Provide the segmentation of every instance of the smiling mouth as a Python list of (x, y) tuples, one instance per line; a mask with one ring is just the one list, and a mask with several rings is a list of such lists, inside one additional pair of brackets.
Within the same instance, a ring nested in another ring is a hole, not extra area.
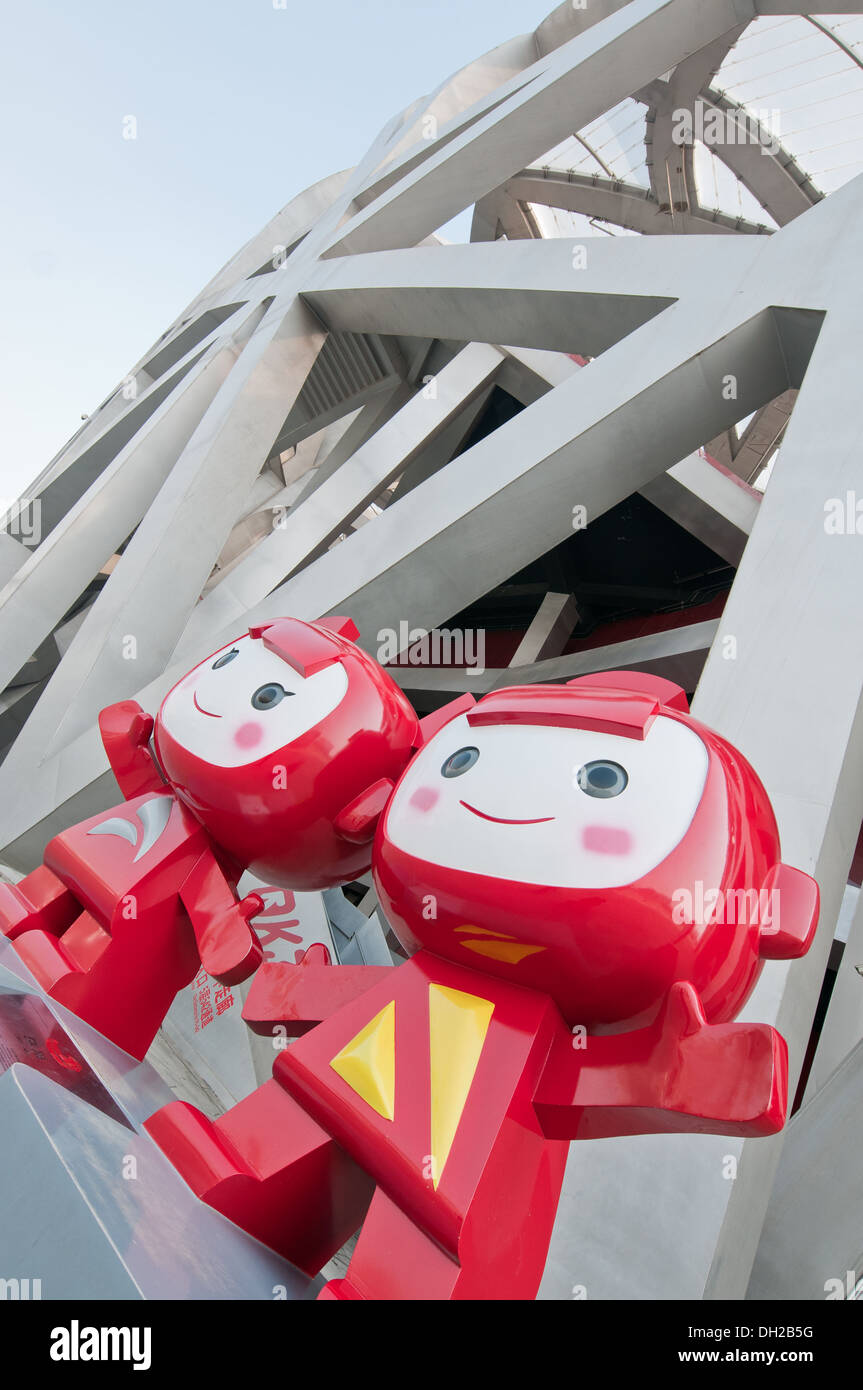
[(460, 804), (475, 815), (486, 820), (496, 823), (510, 825), (531, 825), (535, 824), (546, 823), (555, 819), (554, 817), (549, 817), (526, 819), (512, 819), (497, 817), (484, 812), (474, 807), (465, 801), (461, 799)]
[(203, 708), (198, 702), (196, 692), (193, 692), (193, 702), (196, 708), (202, 713), (209, 717), (213, 717), (218, 718), (222, 717), (221, 715), (214, 713)]

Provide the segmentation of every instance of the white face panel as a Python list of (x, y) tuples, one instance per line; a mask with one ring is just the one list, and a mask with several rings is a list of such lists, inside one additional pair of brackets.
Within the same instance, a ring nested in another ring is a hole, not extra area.
[[(222, 649), (192, 671), (165, 698), (159, 717), (168, 734), (193, 754), (216, 766), (235, 767), (255, 762), (287, 745), (331, 714), (347, 692), (348, 678), (342, 662), (335, 662), (306, 679), (259, 640), (245, 635)], [(232, 658), (214, 670), (215, 664), (234, 651)], [(257, 691), (258, 697), (259, 709), (252, 703)]]
[[(617, 887), (638, 880), (664, 860), (684, 837), (700, 801), (708, 769), (707, 747), (693, 730), (672, 719), (657, 716), (644, 740), (568, 728), (515, 724), (471, 728), (463, 714), (441, 730), (411, 763), (387, 812), (387, 834), (396, 847), (427, 862), (497, 878), (532, 884), (579, 888)], [(578, 787), (578, 771), (594, 761), (621, 765), (629, 779), (618, 796), (593, 797)], [(446, 777), (440, 771), (448, 758), (462, 748), (478, 749), (479, 757), (460, 776)]]

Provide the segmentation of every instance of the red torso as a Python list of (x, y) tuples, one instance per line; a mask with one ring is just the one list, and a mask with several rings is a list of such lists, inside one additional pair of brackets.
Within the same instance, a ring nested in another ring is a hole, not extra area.
[[(567, 1145), (542, 1137), (531, 1101), (554, 1035), (569, 1031), (549, 997), (496, 980), (423, 951), (281, 1053), (274, 1067), (275, 1078), (323, 1125), (369, 1174), (446, 1247), (454, 1249), (481, 1175), (499, 1173), (493, 1187), (517, 1208), (538, 1187), (552, 1189), (560, 1180)], [(376, 1019), (378, 1024), (364, 1044), (355, 1041)], [(341, 1055), (339, 1066), (349, 1079), (330, 1063)]]
[(168, 792), (147, 793), (76, 824), (53, 838), (45, 849), (44, 862), (73, 892), (84, 908), (108, 927), (122, 913), (122, 904), (133, 894), (136, 899), (137, 914), (176, 897), (179, 888), (208, 843), (204, 829), (180, 802)]

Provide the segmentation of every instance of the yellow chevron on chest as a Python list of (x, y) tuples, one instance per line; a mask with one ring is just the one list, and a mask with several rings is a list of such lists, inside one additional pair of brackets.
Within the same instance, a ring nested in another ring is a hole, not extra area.
[(391, 1001), (331, 1060), (330, 1065), (354, 1091), (382, 1117), (392, 1122), (395, 1112), (395, 1002)]
[[(430, 1150), (432, 1182), (437, 1187), (450, 1151), (478, 1065), (494, 1008), (493, 1002), (442, 985), (428, 985), (429, 1028)], [(396, 1026), (396, 1004), (391, 1000), (329, 1063), (350, 1088), (385, 1120), (393, 1121), (396, 1113), (395, 1062)]]

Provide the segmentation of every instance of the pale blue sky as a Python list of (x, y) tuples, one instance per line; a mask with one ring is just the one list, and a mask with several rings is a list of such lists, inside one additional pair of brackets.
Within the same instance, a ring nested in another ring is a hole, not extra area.
[[(552, 0), (287, 0), (287, 9), (274, 9), (272, 0), (91, 0), (32, 0), (27, 6), (5, 0), (3, 14), (5, 58), (0, 94), (2, 216), (0, 223), (3, 329), (0, 341), (0, 498), (12, 499), (43, 467), (215, 271), (295, 193), (330, 172), (354, 164), (390, 116), (501, 41), (533, 29), (554, 6)], [(123, 117), (137, 117), (138, 139), (123, 140)]]

